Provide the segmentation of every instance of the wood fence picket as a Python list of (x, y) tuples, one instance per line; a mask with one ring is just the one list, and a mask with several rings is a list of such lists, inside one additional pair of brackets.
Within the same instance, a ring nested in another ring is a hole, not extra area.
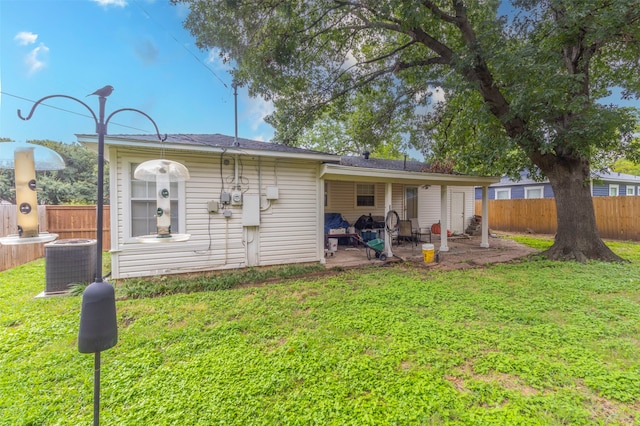
[[(96, 239), (96, 206), (51, 206), (38, 206), (40, 232), (58, 233), (58, 239)], [(34, 244), (12, 245), (0, 245), (0, 272), (45, 256), (44, 242)], [(17, 210), (15, 205), (0, 204), (0, 237), (17, 234)], [(104, 206), (103, 250), (110, 250), (109, 214), (109, 206)]]

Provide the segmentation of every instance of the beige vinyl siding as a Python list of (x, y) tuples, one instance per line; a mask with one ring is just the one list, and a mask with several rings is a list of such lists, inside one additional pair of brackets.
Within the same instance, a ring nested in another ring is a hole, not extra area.
[(463, 188), (459, 188), (459, 191), (463, 191), (465, 194), (465, 208), (464, 206), (465, 215), (464, 230), (465, 232), (471, 222), (471, 220), (475, 214), (475, 191), (473, 187), (465, 187)]
[[(436, 185), (432, 185), (427, 189), (420, 187), (418, 191), (418, 215), (420, 226), (424, 228), (430, 227), (431, 225), (440, 221), (441, 191), (440, 186)], [(452, 192), (464, 192), (465, 196), (465, 204), (464, 208), (465, 216), (465, 229), (469, 225), (470, 221), (474, 214), (475, 205), (474, 204), (474, 187), (455, 187), (449, 186), (447, 192), (449, 206), (451, 208)], [(448, 217), (448, 223), (451, 223), (451, 217)]]
[(437, 223), (440, 219), (441, 210), (440, 209), (441, 202), (440, 197), (440, 186), (436, 185), (432, 185), (427, 189), (419, 187), (418, 191), (418, 221), (421, 228), (430, 228), (432, 224)]
[[(260, 265), (270, 265), (286, 263), (300, 263), (318, 261), (319, 245), (324, 243), (318, 239), (317, 224), (319, 219), (318, 202), (319, 197), (317, 179), (319, 165), (314, 163), (306, 163), (280, 160), (277, 165), (279, 171), (277, 175), (279, 191), (279, 199), (272, 202), (271, 208), (262, 213), (260, 231)], [(263, 177), (263, 194), (265, 185), (273, 185), (274, 183), (266, 184)]]
[(406, 218), (405, 209), (405, 197), (404, 190), (405, 186), (401, 184), (392, 184), (392, 202), (391, 209), (394, 210), (398, 213), (400, 219), (403, 220)]
[(325, 212), (330, 213), (341, 213), (344, 219), (353, 225), (361, 215), (385, 216), (384, 202), (385, 196), (385, 184), (381, 183), (375, 183), (375, 206), (358, 207), (356, 200), (356, 187), (357, 183), (345, 181), (327, 181), (328, 187), (328, 204), (325, 208)]
[[(449, 228), (451, 228), (452, 218), (451, 216), (452, 212), (452, 192), (464, 192), (464, 224), (462, 232), (464, 232), (468, 226), (472, 218), (475, 213), (475, 206), (474, 201), (475, 193), (473, 187), (455, 187), (449, 186), (447, 194), (448, 198), (449, 208), (449, 216), (448, 220)], [(439, 187), (438, 190), (439, 193)]]
[[(112, 221), (117, 233), (112, 242), (113, 260), (113, 278), (117, 278), (247, 267), (247, 247), (255, 243), (259, 265), (267, 265), (321, 261), (316, 225), (318, 218), (317, 183), (318, 163), (307, 161), (292, 161), (244, 156), (238, 156), (240, 182), (244, 194), (258, 194), (260, 185), (262, 189), (260, 223), (256, 233), (247, 232), (242, 224), (243, 206), (221, 206), (218, 213), (207, 213), (207, 201), (219, 201), (222, 189), (232, 191), (235, 155), (224, 154), (228, 164), (222, 166), (222, 181), (219, 155), (202, 155), (179, 153), (166, 153), (165, 158), (181, 162), (189, 169), (191, 179), (185, 183), (184, 209), (180, 209), (185, 227), (178, 232), (191, 234), (189, 241), (178, 243), (139, 244), (128, 237), (129, 204), (129, 163), (156, 158), (125, 150), (112, 151), (112, 179), (112, 188), (118, 195), (116, 206), (112, 206), (113, 217)], [(279, 198), (269, 203), (264, 195), (266, 186), (279, 186)], [(231, 218), (225, 218), (221, 212), (225, 209), (231, 211)], [(258, 241), (246, 241), (247, 235), (253, 235)]]

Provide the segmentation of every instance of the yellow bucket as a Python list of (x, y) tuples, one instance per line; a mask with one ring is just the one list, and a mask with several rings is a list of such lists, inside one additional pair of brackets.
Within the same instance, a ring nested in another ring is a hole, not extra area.
[(433, 244), (423, 244), (422, 247), (422, 251), (425, 263), (430, 263), (434, 262), (434, 255), (435, 251), (434, 246)]

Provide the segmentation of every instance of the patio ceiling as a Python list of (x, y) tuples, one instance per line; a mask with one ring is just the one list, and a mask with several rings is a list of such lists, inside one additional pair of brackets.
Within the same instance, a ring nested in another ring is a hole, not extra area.
[(323, 164), (320, 176), (324, 180), (345, 181), (370, 182), (382, 182), (412, 185), (438, 185), (461, 186), (487, 186), (500, 181), (500, 177), (484, 177), (480, 176), (447, 174), (418, 172), (360, 167), (347, 166), (335, 164)]

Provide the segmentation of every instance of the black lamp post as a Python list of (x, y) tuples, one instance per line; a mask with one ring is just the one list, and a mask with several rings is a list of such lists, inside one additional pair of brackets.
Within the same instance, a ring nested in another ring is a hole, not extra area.
[(95, 122), (98, 136), (98, 176), (96, 226), (97, 249), (95, 279), (83, 292), (82, 306), (78, 339), (78, 350), (82, 353), (95, 353), (94, 370), (94, 425), (99, 425), (100, 393), (100, 352), (116, 345), (117, 341), (117, 323), (114, 287), (103, 280), (102, 271), (104, 183), (104, 138), (107, 133), (107, 127), (111, 118), (118, 113), (124, 111), (132, 111), (143, 115), (149, 119), (153, 124), (160, 141), (164, 141), (166, 137), (161, 137), (156, 124), (150, 116), (140, 110), (129, 108), (124, 108), (114, 111), (105, 119), (105, 111), (106, 99), (113, 91), (113, 87), (108, 85), (90, 94), (99, 96), (99, 113), (98, 117), (87, 104), (76, 98), (65, 95), (52, 95), (44, 97), (35, 102), (30, 112), (26, 118), (22, 116), (20, 108), (17, 115), (23, 120), (29, 120), (40, 103), (48, 99), (59, 97), (73, 100), (83, 105), (91, 114)]

